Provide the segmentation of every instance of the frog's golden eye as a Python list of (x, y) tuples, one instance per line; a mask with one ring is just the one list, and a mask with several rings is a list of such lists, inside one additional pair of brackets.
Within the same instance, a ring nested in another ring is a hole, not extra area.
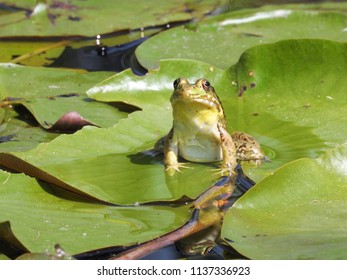
[(176, 90), (181, 80), (181, 78), (177, 78), (173, 83), (174, 90), (175, 88)]
[(209, 81), (207, 80), (203, 80), (202, 82), (202, 86), (205, 91), (208, 91), (209, 90), (211, 85)]

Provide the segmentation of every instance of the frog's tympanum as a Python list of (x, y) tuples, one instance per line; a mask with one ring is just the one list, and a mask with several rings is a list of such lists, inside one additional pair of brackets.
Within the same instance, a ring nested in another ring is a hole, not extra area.
[(154, 149), (164, 151), (164, 161), (167, 171), (180, 171), (178, 170), (186, 165), (178, 161), (178, 156), (192, 162), (213, 162), (222, 161), (221, 172), (224, 176), (232, 174), (237, 164), (237, 160), (246, 160), (259, 161), (264, 159), (264, 155), (257, 141), (249, 135), (239, 132), (235, 132), (231, 135), (228, 133), (225, 115), (222, 105), (214, 89), (208, 81), (204, 79), (199, 79), (194, 84), (190, 84), (187, 79), (179, 78), (174, 81), (174, 90), (170, 100), (173, 111), (173, 126), (168, 135), (158, 141)]

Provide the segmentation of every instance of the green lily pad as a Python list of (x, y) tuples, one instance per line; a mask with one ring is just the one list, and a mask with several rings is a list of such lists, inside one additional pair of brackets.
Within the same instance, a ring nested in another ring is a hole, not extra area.
[(124, 207), (114, 207), (72, 200), (71, 194), (67, 200), (51, 194), (53, 190), (46, 186), (42, 186), (34, 179), (21, 174), (12, 174), (0, 170), (0, 179), (1, 183), (0, 192), (0, 222), (10, 221), (13, 233), (30, 252), (43, 252), (54, 247), (57, 242), (70, 254), (74, 254), (106, 247), (121, 245), (128, 245), (149, 240), (156, 238), (181, 226), (190, 218), (190, 212), (187, 206), (171, 208), (162, 206), (149, 206), (128, 208)]
[(5, 14), (0, 16), (1, 30), (1, 36), (21, 36), (25, 37), (30, 36), (71, 36), (76, 35), (89, 36), (145, 27), (150, 26), (162, 25), (172, 22), (189, 20), (194, 16), (201, 16), (213, 10), (216, 5), (216, 1), (203, 0), (198, 3), (194, 1), (182, 1), (178, 0), (165, 2), (159, 1), (142, 2), (134, 1), (116, 1), (90, 0), (88, 1), (71, 1), (68, 3), (54, 1), (49, 5), (41, 3), (34, 7), (32, 2), (24, 1), (12, 1), (14, 6), (18, 9), (25, 9), (31, 11), (28, 16), (27, 11), (22, 11)]
[(244, 196), (236, 202), (226, 215), (221, 235), (228, 240), (232, 241), (231, 245), (242, 254), (249, 258), (256, 259), (347, 259), (347, 235), (346, 212), (347, 203), (345, 198), (347, 194), (347, 143), (334, 149), (330, 150), (324, 155), (317, 159), (301, 159), (292, 162), (276, 171), (273, 175), (266, 178), (260, 182)]
[[(93, 101), (85, 95), (85, 91), (90, 87), (101, 80), (111, 75), (111, 73), (104, 72), (84, 73), (84, 74), (66, 70), (38, 68), (34, 67), (23, 67), (12, 64), (0, 64), (0, 97), (3, 99), (7, 98), (8, 104), (18, 105), (22, 105), (28, 109), (36, 119), (41, 126), (47, 129), (54, 128), (54, 125), (66, 115), (74, 112), (77, 123), (78, 121), (82, 122), (82, 125), (89, 124), (105, 127), (114, 125), (118, 120), (127, 116), (127, 113), (119, 111), (118, 109), (103, 103)], [(58, 130), (71, 130), (66, 126), (71, 124), (71, 117), (59, 126)]]
[[(164, 64), (160, 72), (155, 71), (147, 77), (137, 77), (129, 70), (114, 76), (90, 91), (89, 95), (93, 96), (96, 91), (115, 90), (116, 98), (110, 97), (111, 101), (120, 101), (131, 104), (143, 110), (129, 114), (129, 117), (118, 122), (114, 127), (106, 128), (86, 127), (72, 135), (63, 135), (48, 143), (39, 145), (36, 149), (23, 153), (19, 153), (15, 156), (4, 154), (0, 155), (0, 162), (9, 168), (26, 173), (76, 192), (91, 196), (99, 200), (117, 204), (132, 204), (144, 202), (166, 200), (177, 200), (184, 196), (193, 198), (197, 196), (212, 184), (218, 177), (215, 170), (216, 166), (194, 165), (194, 169), (188, 169), (183, 172), (172, 177), (166, 175), (161, 160), (141, 153), (153, 147), (155, 140), (167, 133), (172, 122), (169, 101), (173, 81), (177, 74), (186, 74), (197, 75), (196, 77), (209, 75), (214, 76), (223, 74), (218, 69), (212, 70), (209, 65), (196, 62), (196, 68), (191, 68), (191, 61), (176, 61), (178, 62)], [(197, 176), (202, 173), (211, 175), (209, 176)], [(135, 90), (129, 91), (129, 86), (133, 86)]]
[[(179, 58), (184, 59), (192, 59), (206, 62), (217, 67), (225, 69), (236, 63), (243, 52), (253, 46), (276, 42), (288, 39), (326, 39), (347, 42), (346, 22), (347, 16), (345, 12), (346, 2), (335, 6), (328, 4), (317, 6), (299, 5), (264, 7), (257, 9), (236, 11), (208, 18), (204, 21), (171, 29), (154, 36), (139, 46), (136, 51), (136, 55), (142, 66), (148, 69), (154, 69), (159, 67), (159, 61), (163, 59)], [(323, 11), (325, 6), (328, 11)]]
[[(85, 93), (88, 88), (103, 79), (111, 75), (111, 73), (104, 72), (90, 73), (80, 73), (72, 71), (56, 69), (49, 69), (30, 67), (23, 67), (12, 64), (0, 64), (0, 94), (2, 101), (0, 111), (2, 118), (2, 123), (0, 127), (0, 150), (3, 152), (28, 150), (43, 142), (48, 142), (59, 135), (56, 131), (73, 132), (81, 128), (85, 125), (95, 125), (103, 127), (109, 127), (114, 125), (120, 119), (127, 117), (128, 113), (137, 108), (128, 108), (124, 109), (118, 104), (115, 106), (95, 101), (89, 98)], [(19, 112), (15, 112), (12, 108), (12, 105)], [(23, 110), (23, 105), (27, 110)], [(41, 126), (39, 128), (36, 122)]]
[[(347, 134), (347, 117), (344, 112), (347, 104), (344, 89), (347, 85), (342, 77), (343, 71), (347, 66), (346, 44), (332, 41), (318, 40), (289, 40), (273, 44), (257, 46), (244, 53), (237, 64), (230, 69), (232, 80), (238, 95), (227, 99), (222, 103), (234, 114), (229, 114), (229, 123), (237, 130), (246, 131), (255, 136), (267, 147), (272, 162), (264, 165), (264, 169), (269, 168), (267, 176), (276, 168), (292, 160), (303, 157), (316, 157), (328, 148), (345, 142)], [(262, 168), (252, 168), (253, 179), (258, 180), (265, 175)]]

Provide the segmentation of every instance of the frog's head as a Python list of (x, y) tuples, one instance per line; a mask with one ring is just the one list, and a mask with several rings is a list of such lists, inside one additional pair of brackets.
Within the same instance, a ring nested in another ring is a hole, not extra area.
[(219, 99), (209, 81), (205, 79), (198, 79), (194, 84), (190, 84), (188, 80), (184, 78), (178, 78), (173, 82), (174, 90), (170, 100), (172, 105), (174, 109), (186, 105), (190, 106), (193, 108), (201, 110), (202, 109), (214, 111), (221, 113), (224, 113)]

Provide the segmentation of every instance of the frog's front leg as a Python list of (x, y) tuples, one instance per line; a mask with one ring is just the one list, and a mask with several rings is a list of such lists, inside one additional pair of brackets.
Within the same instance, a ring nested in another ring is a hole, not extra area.
[(223, 159), (222, 163), (221, 170), (222, 175), (226, 175), (225, 174), (230, 176), (235, 174), (235, 169), (237, 165), (236, 152), (236, 148), (233, 140), (229, 133), (226, 131), (227, 130), (219, 125), (218, 126), (218, 130), (220, 134), (221, 146)]
[(167, 170), (171, 176), (176, 171), (180, 171), (180, 168), (186, 167), (184, 163), (179, 163), (178, 160), (178, 141), (177, 136), (174, 132), (174, 129), (172, 128), (166, 137), (165, 141), (164, 150), (164, 163), (166, 168), (166, 172)]

